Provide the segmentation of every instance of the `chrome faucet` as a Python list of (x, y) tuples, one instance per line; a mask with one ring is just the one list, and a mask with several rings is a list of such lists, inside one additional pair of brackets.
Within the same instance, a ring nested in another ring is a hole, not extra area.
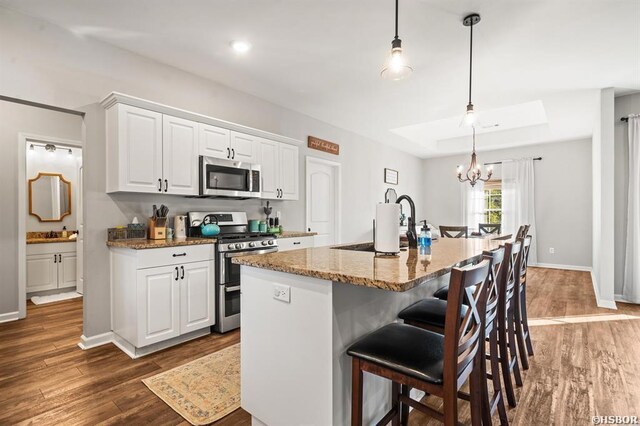
[(410, 207), (410, 213), (411, 215), (408, 219), (408, 229), (406, 234), (409, 244), (409, 248), (417, 248), (416, 224), (416, 220), (415, 205), (412, 199), (407, 195), (402, 195), (396, 199), (396, 203), (399, 204), (404, 200), (408, 202)]

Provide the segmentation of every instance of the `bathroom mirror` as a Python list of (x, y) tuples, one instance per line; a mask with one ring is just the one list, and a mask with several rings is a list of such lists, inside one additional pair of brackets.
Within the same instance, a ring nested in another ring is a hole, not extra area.
[(71, 183), (64, 178), (62, 174), (40, 172), (35, 178), (29, 180), (29, 214), (37, 217), (42, 222), (56, 222), (61, 221), (66, 216), (71, 214)]

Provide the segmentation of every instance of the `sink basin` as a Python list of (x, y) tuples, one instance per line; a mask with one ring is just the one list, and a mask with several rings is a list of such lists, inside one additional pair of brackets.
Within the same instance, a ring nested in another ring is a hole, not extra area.
[[(373, 243), (357, 243), (359, 244), (346, 245), (331, 247), (333, 249), (341, 250), (356, 251), (369, 252), (374, 253), (375, 251)], [(405, 246), (401, 246), (399, 250), (404, 251), (408, 248)]]

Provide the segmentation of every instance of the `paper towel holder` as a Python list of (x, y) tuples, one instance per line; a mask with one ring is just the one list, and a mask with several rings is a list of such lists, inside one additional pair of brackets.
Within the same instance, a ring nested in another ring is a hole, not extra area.
[(375, 250), (376, 244), (375, 245), (376, 239), (376, 221), (377, 220), (373, 219), (373, 241), (374, 253), (374, 257), (379, 258), (395, 258), (399, 257), (399, 253), (391, 252), (382, 252)]

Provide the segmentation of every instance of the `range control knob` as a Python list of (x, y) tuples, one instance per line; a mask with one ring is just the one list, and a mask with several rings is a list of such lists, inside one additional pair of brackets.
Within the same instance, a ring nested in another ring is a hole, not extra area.
[(228, 249), (233, 249), (234, 248), (234, 244), (229, 244), (228, 247)]
[(267, 241), (263, 241), (260, 243), (264, 246), (268, 245), (267, 244)]
[(274, 243), (274, 241), (273, 240), (269, 240), (268, 243), (269, 245), (273, 245)]
[(236, 243), (235, 246), (236, 249), (240, 249), (242, 248), (242, 244), (238, 243)]
[(255, 248), (255, 242), (250, 242), (249, 245), (249, 247), (253, 248), (254, 246)]

